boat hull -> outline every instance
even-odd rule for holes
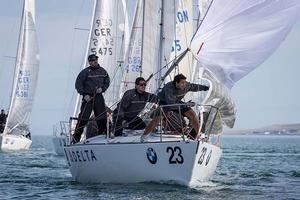
[[[25,150],[30,148],[32,141],[29,139],[21,135],[16,135],[10,134],[2,135],[4,134],[0,135],[1,146],[1,150]]]
[[[170,141],[166,142],[129,143],[108,143],[78,144],[64,147],[65,155],[72,175],[75,180],[79,182],[102,183],[124,183],[147,182],[170,182],[190,186],[199,184],[199,182],[207,181],[214,172],[220,158],[222,150],[216,146],[205,142],[197,141]]]

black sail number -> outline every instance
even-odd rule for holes
[[[169,162],[169,164],[182,164],[184,161],[184,159],[182,155],[182,151],[180,147],[177,146],[173,148],[171,147],[167,147],[166,152],[169,153],[170,153]]]
[[[205,155],[206,155],[207,149],[206,147],[203,147],[201,151],[201,154],[199,158],[198,163],[199,164],[201,165],[203,163]]]

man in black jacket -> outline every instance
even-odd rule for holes
[[[114,128],[114,132],[115,136],[122,136],[123,127],[125,126],[130,129],[139,130],[144,129],[146,126],[145,122],[141,119],[138,115],[144,108],[147,102],[157,103],[157,98],[155,94],[149,93],[145,91],[146,85],[146,80],[142,77],[138,77],[135,82],[135,89],[131,89],[126,91],[123,96],[120,102],[117,106],[113,113]]]
[[[75,87],[78,93],[83,96],[82,101],[81,109],[78,119],[79,117],[76,127],[73,140],[73,143],[76,143],[80,141],[81,135],[87,122],[90,117],[92,111],[94,111],[94,115],[96,119],[98,128],[98,134],[102,134],[106,128],[106,112],[105,101],[103,97],[102,93],[106,91],[110,83],[110,79],[107,71],[98,64],[98,56],[93,54],[88,56],[88,61],[90,66],[82,70],[79,74],[76,80]]]
[[[201,91],[205,91],[209,90],[209,87],[204,85],[190,83],[186,81],[186,77],[182,74],[179,74],[174,77],[174,80],[168,83],[163,87],[161,92],[158,95],[160,105],[164,105],[181,104],[178,108],[178,106],[164,107],[163,110],[165,114],[170,111],[176,111],[187,117],[191,122],[192,126],[194,130],[194,135],[191,135],[192,139],[197,139],[198,135],[200,124],[196,116],[196,114],[187,104],[182,101],[187,92],[191,91],[194,92]],[[159,111],[158,110],[156,115],[146,128],[144,133],[141,138],[141,141],[145,140],[146,136],[153,130],[160,120],[160,116],[158,115]]]

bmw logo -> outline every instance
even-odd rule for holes
[[[148,159],[151,164],[156,164],[157,160],[157,155],[154,149],[150,148],[148,148],[146,154]]]

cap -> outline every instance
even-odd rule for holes
[[[99,58],[97,57],[99,56],[94,55],[96,54],[92,54],[88,56],[88,61],[94,60]]]

